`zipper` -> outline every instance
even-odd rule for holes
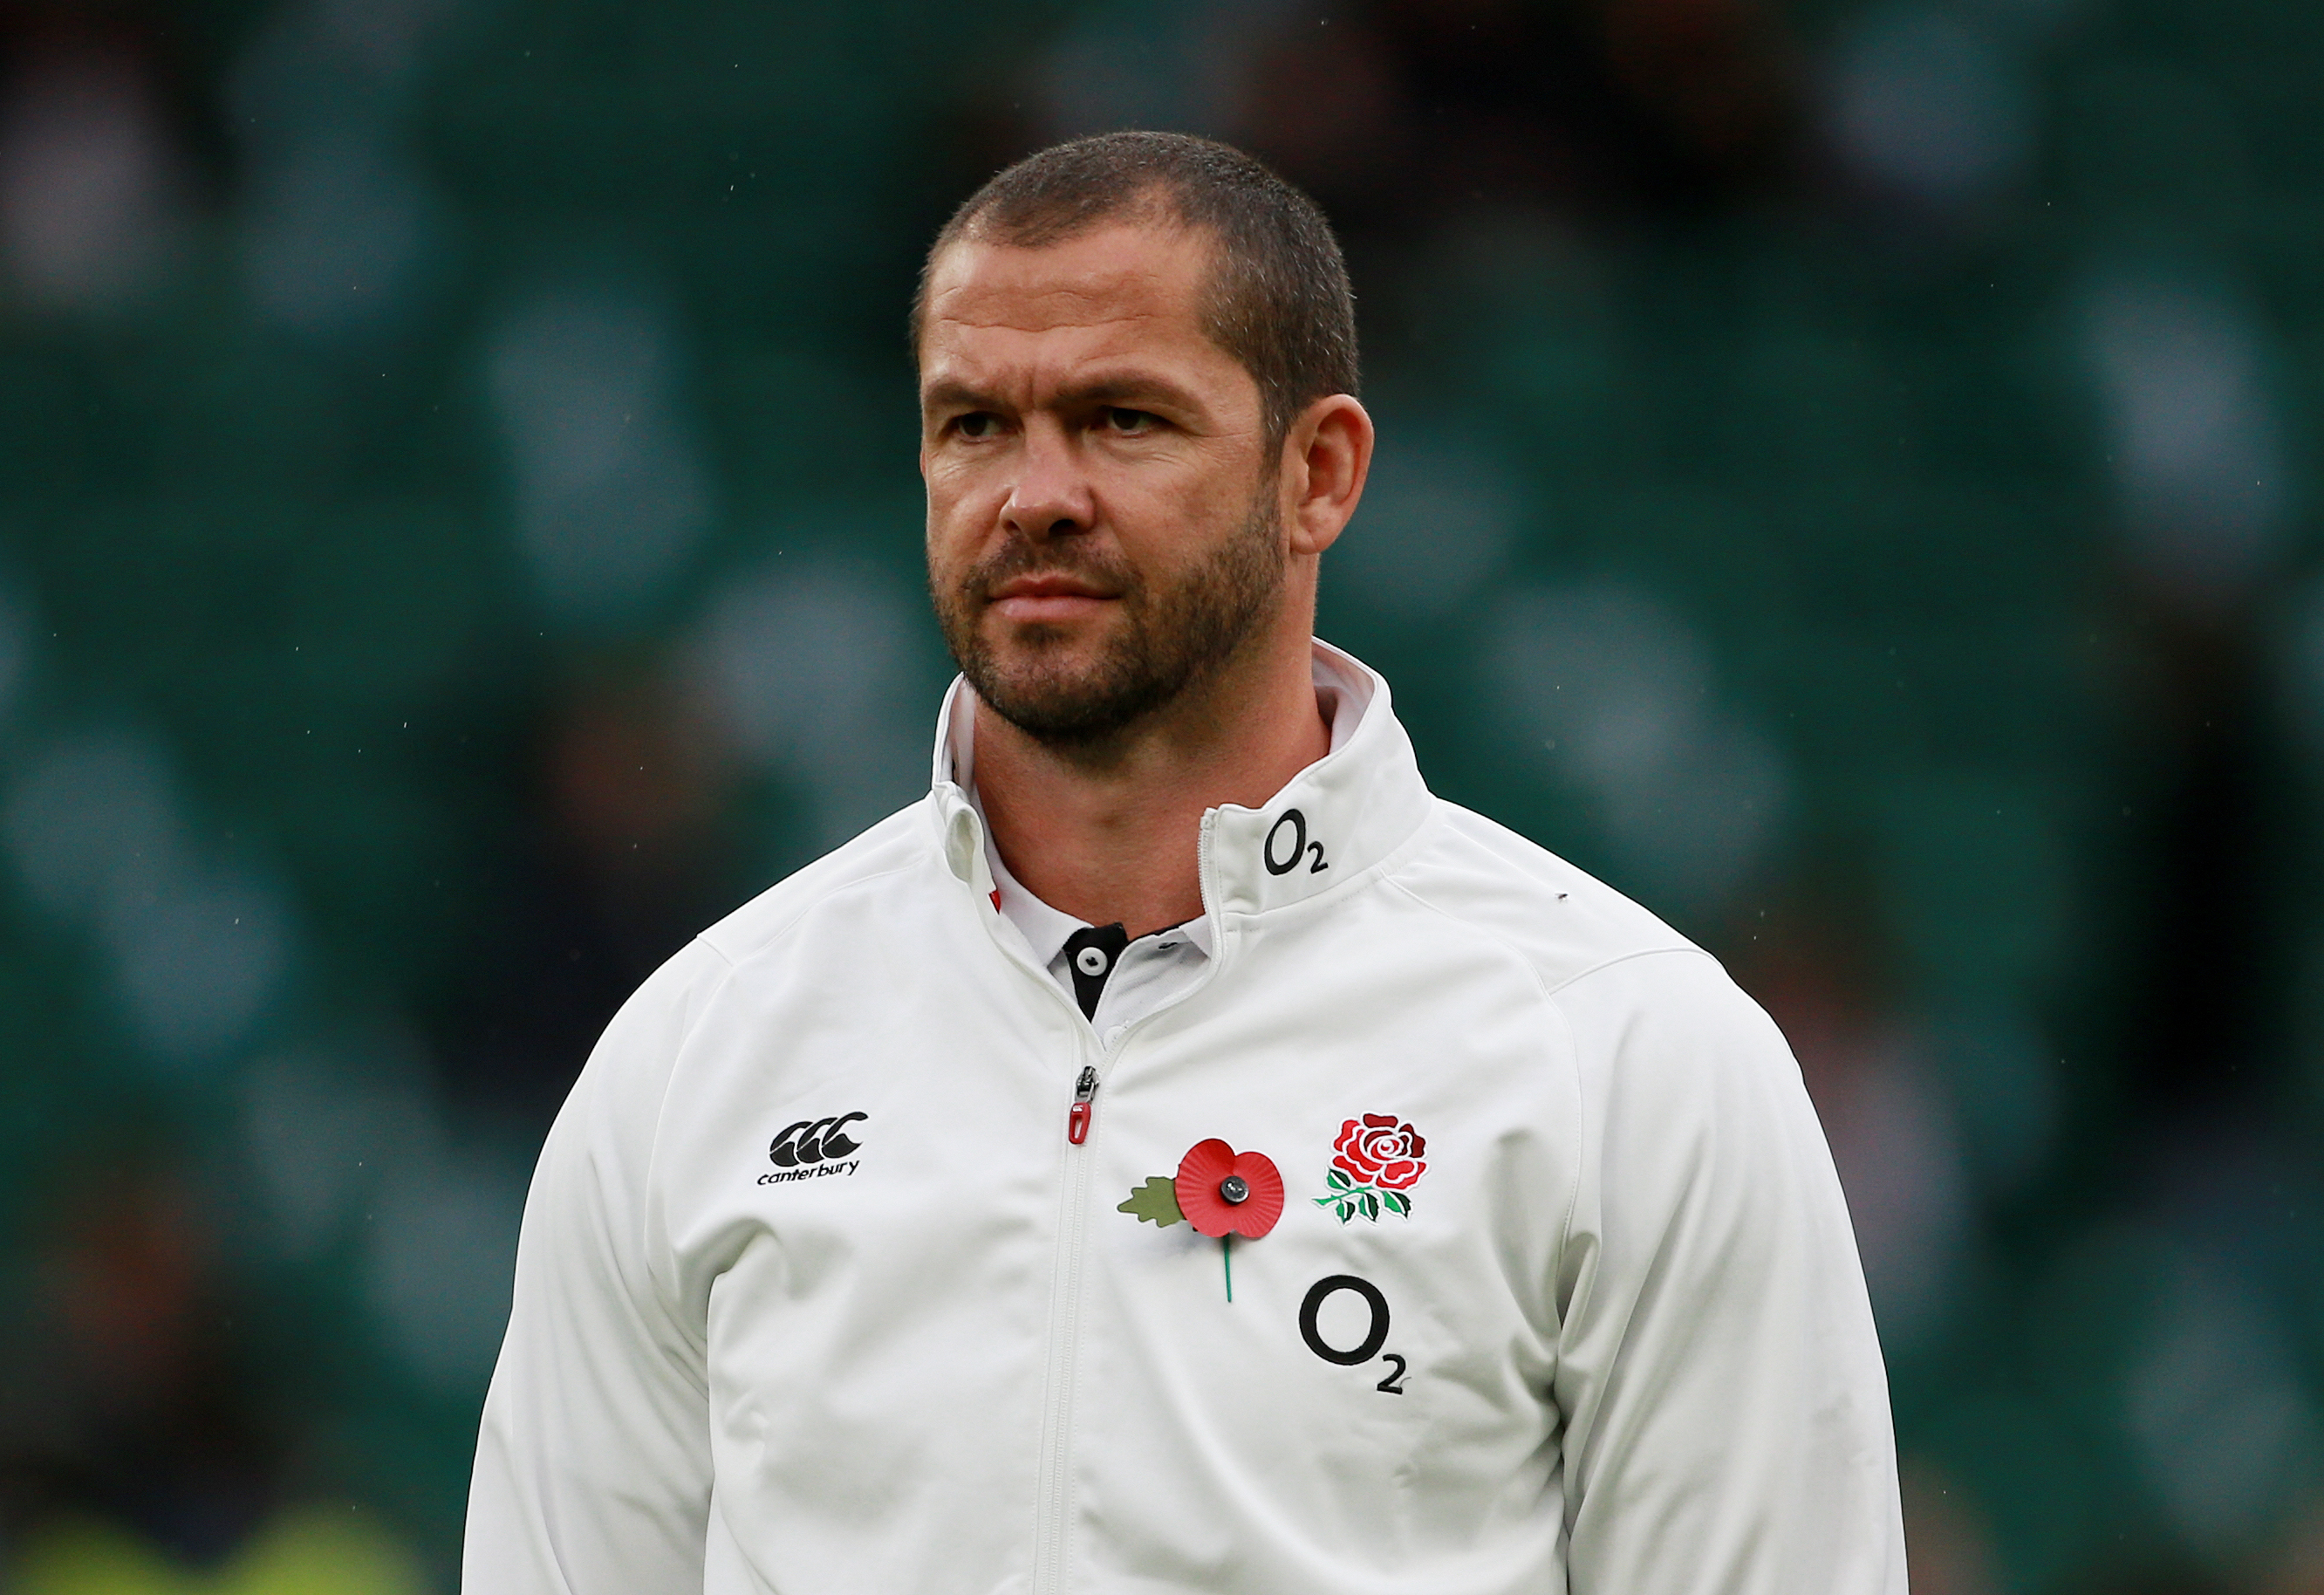
[[[1218,890],[1213,865],[1213,837],[1218,808],[1205,809],[1201,821],[1198,838],[1198,887],[1205,916],[1210,919],[1213,945],[1212,963],[1214,966],[1224,949],[1224,923],[1217,908]]]
[[[1034,1540],[1031,1595],[1060,1595],[1064,1590],[1074,1491],[1072,1487],[1074,1407],[1078,1369],[1084,1238],[1094,1158],[1083,1150],[1093,1120],[1093,1102],[1099,1082],[1095,1064],[1084,1062],[1068,1121],[1069,1151],[1066,1155],[1050,1309],[1050,1327]]]
[[[1084,1144],[1093,1115],[1093,1098],[1100,1083],[1094,1065],[1084,1065],[1076,1083],[1074,1101],[1069,1110],[1067,1123],[1067,1139],[1070,1144],[1079,1146]]]
[[[1078,1381],[1080,1324],[1083,1311],[1084,1235],[1089,1217],[1094,1162],[1089,1145],[1094,1128],[1094,1099],[1102,1083],[1099,1065],[1117,1064],[1135,1034],[1156,1016],[1150,1014],[1126,1027],[1115,1044],[1109,1046],[1085,1024],[1081,1027],[1082,1063],[1067,1117],[1065,1165],[1052,1287],[1040,1454],[1038,1472],[1030,1595],[1065,1595],[1074,1505],[1073,1470],[1075,1392]],[[1203,904],[1222,940],[1203,983],[1214,977],[1223,945],[1223,927],[1215,910],[1219,895],[1211,857],[1214,810],[1204,816],[1199,849]],[[1047,973],[1019,960],[1078,1018],[1078,1009]]]

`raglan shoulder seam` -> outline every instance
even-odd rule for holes
[[[707,990],[689,996],[670,1045],[670,1056],[657,1093],[653,1129],[646,1175],[648,1188],[651,1188],[660,1160],[663,1132],[677,1071],[676,1063],[706,1008],[742,975],[742,962],[712,938],[715,927],[698,934],[688,943],[688,949],[699,945],[718,961],[719,973]],[[760,941],[757,950],[762,952],[787,938],[811,910],[838,896],[908,871],[907,863],[837,881],[798,905]]]
[[[1579,982],[1621,964],[1646,958],[1668,955],[1702,957],[1716,965],[1720,963],[1713,955],[1699,946],[1683,941],[1677,944],[1639,947],[1611,955],[1571,973],[1549,989],[1553,1000]]]
[[[658,1239],[649,1232],[655,1205],[650,1194],[656,1191],[661,1168],[666,1128],[678,1068],[677,1062],[702,1014],[739,973],[734,961],[703,935],[697,935],[687,946],[701,945],[718,961],[718,973],[705,991],[689,994],[661,1074],[642,1182],[637,1222],[647,1273],[666,1320],[687,1341],[691,1356],[678,1363],[678,1371],[706,1401],[710,1395],[706,1371],[696,1368],[694,1357],[707,1356],[706,1325],[698,1336],[680,1310],[681,1295],[661,1262],[669,1245],[667,1235]]]
[[[859,875],[853,875],[835,882],[788,909],[773,927],[756,937],[754,948],[739,957],[712,939],[720,926],[747,911],[751,905],[747,903],[716,924],[698,934],[696,939],[710,948],[732,970],[739,973],[742,962],[788,936],[806,915],[832,899],[894,876],[909,872],[916,865],[907,862]]]
[[[1453,923],[1501,949],[1525,971],[1539,998],[1546,1019],[1557,1028],[1563,1039],[1566,1074],[1574,1100],[1577,1130],[1586,1136],[1588,1117],[1582,1068],[1572,1030],[1556,997],[1572,981],[1550,987],[1535,960],[1509,938],[1436,902],[1397,876],[1388,873],[1381,880],[1425,911]],[[1560,1270],[1571,1250],[1573,1225],[1583,1185],[1582,1168],[1577,1165],[1567,1195],[1566,1208],[1560,1220],[1558,1250]],[[1563,1363],[1563,1334],[1553,1352],[1552,1383]]]

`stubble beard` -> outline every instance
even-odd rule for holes
[[[1275,612],[1283,592],[1286,567],[1272,484],[1262,484],[1237,532],[1178,582],[1157,591],[1125,564],[1104,558],[1073,538],[1040,548],[1015,539],[945,587],[931,581],[932,598],[948,648],[979,697],[1003,719],[1043,744],[1061,751],[1093,751],[1213,679]],[[1069,633],[1047,626],[1019,627],[1007,650],[993,648],[979,624],[987,605],[983,595],[1013,576],[1038,572],[1084,576],[1118,593],[1121,620],[1096,658],[1080,665],[1068,659]]]

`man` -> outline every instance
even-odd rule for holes
[[[931,593],[963,677],[944,705],[930,795],[742,908],[654,975],[611,1026],[549,1139],[526,1216],[509,1336],[486,1409],[471,1507],[466,1580],[473,1595],[1057,1591],[1900,1595],[1905,1587],[1884,1375],[1840,1188],[1796,1069],[1775,1028],[1709,958],[1637,907],[1524,840],[1427,794],[1379,676],[1311,638],[1319,561],[1357,508],[1374,439],[1357,390],[1351,300],[1335,243],[1313,204],[1243,155],[1201,140],[1129,133],[1054,148],[1001,175],[964,206],[930,251],[917,312]]]

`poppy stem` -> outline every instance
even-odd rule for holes
[[[1231,1305],[1232,1299],[1231,1249],[1231,1233],[1221,1236],[1222,1243],[1222,1267],[1224,1271],[1226,1299]]]

